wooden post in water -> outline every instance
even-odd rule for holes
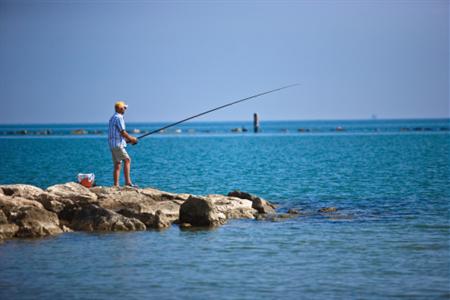
[[[254,133],[258,133],[259,131],[259,121],[258,114],[256,113],[254,113],[253,118]]]

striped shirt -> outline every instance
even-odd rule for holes
[[[123,115],[120,114],[116,112],[109,120],[108,139],[110,149],[118,147],[126,147],[126,142],[124,138],[121,134],[121,131],[125,130],[125,124],[124,120]]]

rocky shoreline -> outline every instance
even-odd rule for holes
[[[87,188],[74,182],[51,186],[44,190],[34,186],[22,184],[0,185],[0,241],[12,238],[36,238],[60,234],[64,232],[81,231],[93,232],[126,231],[134,231],[152,229],[162,229],[177,224],[180,228],[199,227],[211,227],[223,225],[230,219],[265,219],[277,217],[284,218],[298,214],[295,210],[287,214],[276,214],[275,205],[259,197],[244,192],[236,191],[231,192],[227,195],[214,195],[200,196],[188,194],[177,194],[166,192],[151,188],[140,189],[127,187],[97,187]]]

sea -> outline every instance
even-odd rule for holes
[[[450,299],[450,119],[428,119],[424,120],[261,121],[260,132],[254,134],[251,122],[193,122],[142,138],[137,145],[126,147],[132,159],[132,180],[141,187],[151,187],[175,193],[224,194],[237,189],[257,195],[277,204],[281,213],[295,207],[302,213],[297,217],[280,221],[233,220],[220,227],[200,230],[182,230],[176,225],[164,230],[150,230],[142,232],[95,233],[74,232],[41,239],[14,239],[0,243],[0,299],[399,299]],[[77,173],[95,173],[97,185],[112,185],[112,161],[107,142],[106,124],[89,124],[0,125],[0,184],[24,183],[46,188],[52,185],[76,180]],[[165,123],[128,123],[127,128],[139,134],[163,127]],[[337,207],[336,213],[321,214],[317,211],[324,207]]]

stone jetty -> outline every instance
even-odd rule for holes
[[[152,229],[162,229],[177,224],[180,228],[220,226],[230,219],[264,219],[268,216],[276,216],[275,205],[259,197],[244,192],[236,191],[231,192],[227,195],[214,195],[200,196],[188,194],[177,194],[166,192],[151,188],[111,187],[104,187],[100,186],[88,188],[74,182],[49,186],[46,191],[34,186],[22,184],[0,185],[0,241],[12,238],[34,238],[54,235],[74,231],[100,232],[119,231],[134,231]]]

